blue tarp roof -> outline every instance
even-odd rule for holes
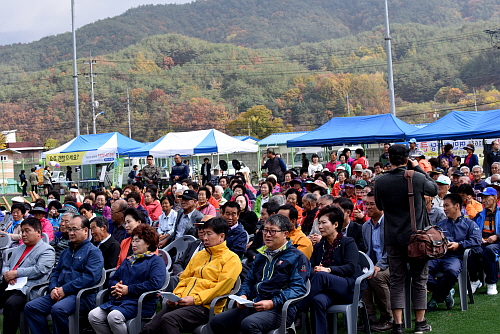
[[[414,138],[418,141],[436,140],[449,139],[449,140],[464,139],[491,138],[500,137],[500,110],[491,110],[487,111],[454,111],[423,128],[416,131],[407,138]]]
[[[249,139],[253,140],[257,142],[259,142],[259,140],[251,136],[234,136],[232,137],[241,141],[245,141]]]
[[[287,147],[329,146],[346,144],[372,143],[402,141],[406,140],[407,134],[414,132],[416,128],[413,126],[404,122],[390,114],[381,114],[377,115],[350,117],[341,117],[333,118],[329,121],[317,129],[295,139],[288,140]]]
[[[129,138],[117,132],[107,133],[87,135],[81,135],[77,137],[66,147],[59,153],[65,153],[100,150],[111,149],[115,149],[115,152],[119,154],[124,154],[131,150],[136,149],[145,145]]]
[[[288,140],[296,138],[304,135],[305,134],[310,133],[307,131],[301,131],[303,132],[298,132],[278,133],[274,133],[267,137],[261,140],[259,143],[260,146],[273,146],[286,145]]]

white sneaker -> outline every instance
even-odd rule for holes
[[[479,287],[480,288],[482,286],[482,282],[479,280],[475,281],[474,281],[470,283],[471,285],[473,295]]]
[[[487,295],[494,295],[498,294],[497,288],[496,284],[487,284]]]

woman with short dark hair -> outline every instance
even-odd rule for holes
[[[148,225],[143,224],[136,227],[131,233],[133,255],[124,261],[117,271],[110,277],[108,287],[110,295],[110,300],[91,311],[88,316],[90,323],[96,333],[127,333],[127,328],[126,321],[135,317],[138,311],[138,299],[142,293],[161,289],[164,283],[166,275],[166,269],[164,261],[153,252],[158,248],[159,237],[154,228]],[[145,298],[142,307],[142,317],[150,317],[155,314],[158,298],[156,293]]]
[[[342,210],[335,206],[326,206],[318,213],[318,227],[322,237],[321,241],[315,245],[312,256],[310,261],[313,272],[311,276],[311,290],[308,296],[299,303],[298,307],[301,311],[305,311],[310,308],[314,310],[315,324],[315,333],[327,333],[327,318],[326,309],[330,306],[336,304],[348,304],[352,303],[356,278],[362,274],[361,269],[358,264],[359,260],[358,248],[353,238],[347,237],[341,232],[344,218],[344,214]]]

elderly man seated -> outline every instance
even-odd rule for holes
[[[23,243],[22,245],[13,249],[9,258],[4,260],[4,265],[2,269],[3,281],[0,285],[0,308],[4,309],[3,333],[8,334],[16,334],[20,323],[20,314],[23,310],[26,302],[26,293],[29,287],[39,284],[48,280],[50,274],[55,261],[55,253],[53,248],[42,240],[42,230],[40,221],[35,218],[29,218],[21,222],[21,232]],[[27,278],[27,283],[21,289],[6,290],[9,285],[15,284],[18,278]],[[33,298],[36,291],[32,291]]]
[[[74,216],[67,229],[71,245],[61,253],[58,264],[54,269],[50,278],[49,289],[50,293],[25,304],[25,314],[32,334],[50,334],[49,328],[46,316],[51,314],[55,333],[69,333],[69,316],[76,312],[76,295],[79,290],[91,287],[97,284],[101,278],[104,263],[101,251],[91,244],[88,238],[89,224],[88,219],[82,216]],[[83,295],[81,301],[81,311],[87,311],[95,307],[95,293]]]

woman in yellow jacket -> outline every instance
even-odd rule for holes
[[[242,269],[241,261],[238,256],[227,248],[225,238],[229,230],[227,222],[221,217],[209,219],[203,226],[203,239],[205,250],[197,252],[190,261],[182,275],[178,284],[173,293],[181,299],[176,302],[167,301],[168,307],[161,310],[142,330],[143,334],[169,333],[173,334],[191,332],[199,326],[208,323],[210,306],[211,301],[216,297],[230,292],[234,286]],[[216,314],[221,312],[224,305],[224,300],[216,305],[214,310]]]

